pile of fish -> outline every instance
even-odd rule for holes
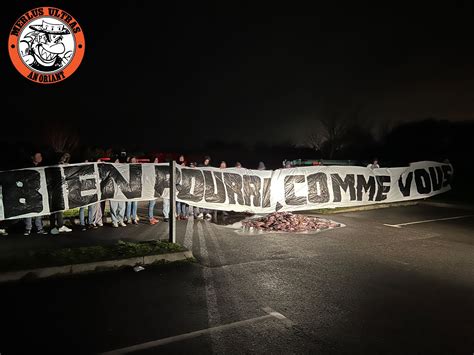
[[[329,220],[315,217],[310,217],[298,214],[295,214],[287,212],[275,212],[260,218],[250,219],[242,221],[243,229],[254,229],[262,231],[267,231],[274,232],[272,231],[285,232],[300,232],[315,231],[342,226],[340,224]]]

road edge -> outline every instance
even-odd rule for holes
[[[133,267],[139,265],[148,265],[160,262],[172,262],[181,261],[194,258],[191,250],[167,253],[120,259],[102,261],[78,264],[72,264],[61,266],[57,266],[23,270],[2,272],[0,274],[0,283],[23,280],[24,279],[37,279],[46,278],[54,276],[64,276],[85,273],[109,271],[128,266]]]
[[[318,209],[303,211],[298,211],[298,213],[307,214],[313,214],[328,215],[349,212],[363,211],[379,209],[397,207],[403,207],[416,205],[422,202],[422,198],[417,200],[386,203],[378,203],[367,205],[358,206],[350,207],[342,207],[334,209]]]

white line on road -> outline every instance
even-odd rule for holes
[[[214,246],[215,247],[216,259],[217,259],[219,264],[223,265],[227,264],[226,259],[220,247],[216,234],[214,230],[214,226],[209,222],[205,221],[204,224],[208,232],[211,242]]]
[[[264,307],[263,310],[270,315],[278,319],[286,325],[284,326],[291,327],[295,325],[296,324],[282,314],[276,311],[269,307]]]
[[[435,222],[440,221],[452,220],[466,218],[473,217],[474,215],[470,214],[472,215],[467,215],[451,217],[435,219],[418,221],[412,222],[403,223],[399,224],[384,224],[384,226],[392,227],[396,228],[400,228],[403,226],[418,224]]]
[[[277,319],[281,321],[286,325],[293,325],[293,322],[280,313],[275,311],[267,307],[262,309],[269,314],[262,316],[226,324],[200,330],[175,336],[160,339],[144,343],[131,346],[102,353],[102,355],[125,354],[145,350],[163,345],[194,338],[206,334],[212,334],[212,333],[236,328],[255,323],[265,321],[272,319]]]
[[[203,276],[205,283],[206,302],[208,315],[208,324],[212,327],[216,326],[221,323],[219,310],[217,300],[217,296],[213,280],[212,269],[209,267],[203,267]],[[210,259],[204,235],[201,221],[198,221],[197,228],[200,250],[200,254],[203,264],[210,266]],[[215,336],[211,334],[211,347],[214,352],[219,353],[223,353],[222,344],[219,344],[218,340]]]
[[[204,237],[203,229],[201,221],[198,221],[197,226],[198,237],[200,250],[199,249],[199,253],[203,262],[204,263],[209,265],[210,261],[207,246]]]
[[[190,216],[187,221],[186,229],[183,244],[183,246],[188,249],[192,251],[192,237],[194,233],[194,218],[191,216]]]

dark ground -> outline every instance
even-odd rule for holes
[[[202,221],[178,223],[178,241],[191,248],[199,263],[147,269],[138,273],[128,270],[54,279],[23,282],[0,285],[2,329],[0,333],[0,353],[86,354],[107,351],[203,329],[266,315],[262,308],[269,307],[287,317],[293,324],[272,318],[140,351],[136,354],[173,353],[310,353],[472,354],[474,348],[474,217],[407,225],[399,228],[384,225],[469,215],[474,211],[423,205],[337,214],[329,217],[348,226],[314,235],[281,234],[277,235],[241,236],[221,226]],[[166,225],[162,223],[155,226],[139,225],[116,230],[109,227],[84,233],[76,232],[46,243],[93,243],[97,239],[149,239],[166,235]],[[23,236],[10,236],[0,242],[22,241]]]

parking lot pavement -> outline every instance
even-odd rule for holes
[[[7,307],[2,311],[1,352],[46,349],[51,353],[94,353],[120,349],[138,345],[136,354],[172,353],[390,353],[470,354],[474,349],[474,256],[472,217],[446,219],[470,214],[465,210],[418,205],[408,207],[335,214],[328,217],[347,226],[314,234],[263,234],[250,236],[238,234],[226,227],[203,221],[179,221],[177,240],[192,249],[199,262],[170,270],[148,268],[138,274],[126,269],[118,272],[42,281],[0,285],[0,292]],[[266,316],[268,307],[282,315],[284,319]],[[153,229],[138,225],[145,235]],[[163,345],[163,339],[178,339]],[[202,334],[194,337],[189,335],[202,330]],[[437,221],[402,225],[427,220]]]

